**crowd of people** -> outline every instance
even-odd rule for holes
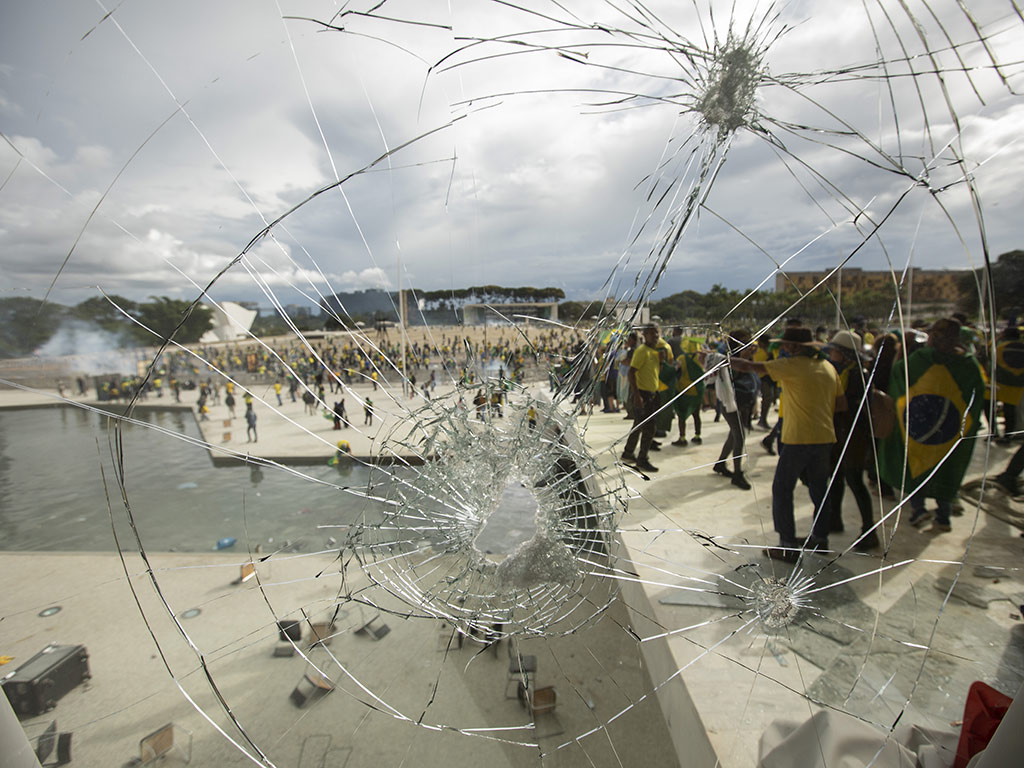
[[[844,530],[842,503],[847,486],[859,510],[860,533],[853,546],[864,552],[881,546],[867,474],[879,495],[902,499],[909,509],[909,524],[939,533],[951,531],[957,496],[967,470],[982,421],[988,419],[989,434],[1002,443],[1022,439],[1016,420],[1024,389],[1024,347],[1014,318],[988,346],[962,314],[900,333],[869,329],[863,317],[854,318],[849,329],[806,328],[798,318],[788,319],[778,339],[766,333],[754,340],[750,331],[739,327],[717,337],[685,338],[678,327],[667,340],[653,323],[602,351],[599,393],[604,412],[623,410],[632,423],[620,459],[645,475],[659,471],[651,459],[677,423],[678,437],[671,445],[681,447],[701,442],[701,411],[713,412],[715,421],[724,420],[728,430],[713,470],[744,491],[752,488],[743,471],[747,436],[755,425],[768,432],[760,442],[766,452],[778,455],[772,486],[772,516],[779,543],[764,550],[767,557],[793,563],[804,549],[828,549],[830,533]],[[795,527],[794,494],[799,482],[806,484],[815,512],[810,532],[799,536]],[[994,481],[1009,493],[1016,494],[1024,457],[1021,448]],[[779,417],[773,425],[767,422],[776,404]],[[687,441],[687,423],[693,420],[693,436]],[[994,372],[993,386],[985,367]]]

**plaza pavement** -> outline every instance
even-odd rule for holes
[[[638,644],[610,623],[540,663],[549,670],[577,655],[591,654],[608,668],[603,675],[592,667],[548,673],[562,696],[558,710],[569,736],[591,730],[613,715],[620,696],[634,701],[654,684],[663,720],[636,706],[625,727],[555,752],[544,765],[671,765],[673,751],[683,766],[753,766],[761,733],[775,718],[806,719],[820,707],[870,723],[912,722],[937,730],[956,731],[968,683],[979,678],[1013,696],[1024,675],[1024,642],[1020,614],[1022,540],[1013,526],[968,504],[949,534],[920,531],[890,516],[881,530],[888,549],[866,554],[846,551],[854,539],[856,511],[849,493],[845,502],[846,532],[831,537],[834,554],[806,555],[798,571],[813,580],[803,621],[774,632],[751,618],[750,608],[734,598],[753,582],[789,577],[793,569],[764,559],[759,548],[776,541],[771,528],[770,489],[775,460],[761,449],[757,430],[748,439],[746,473],[754,489],[743,492],[710,471],[727,430],[705,417],[703,446],[665,447],[651,458],[662,470],[648,479],[626,471],[630,510],[620,525],[620,615],[644,641]],[[194,731],[196,764],[241,764],[247,761],[188,706],[162,664],[127,586],[137,582],[154,635],[169,644],[178,680],[202,681],[194,654],[160,605],[137,554],[128,557],[126,578],[117,555],[5,553],[0,558],[4,583],[18,585],[4,598],[5,653],[22,661],[48,641],[84,642],[95,661],[93,682],[62,700],[54,714],[24,723],[35,734],[53,717],[79,734],[81,765],[120,765],[131,756],[140,736],[172,719]],[[296,722],[274,741],[282,765],[298,765],[312,737],[334,735],[349,765],[448,764],[454,756],[506,765],[534,764],[537,751],[401,723],[359,704],[342,712],[334,702],[296,715],[286,697],[305,662],[268,658],[275,639],[262,592],[253,584],[231,585],[241,565],[238,556],[204,554],[154,557],[160,587],[175,612],[192,605],[207,608],[194,625],[203,629],[236,701],[252,707],[249,717],[269,730],[282,716]],[[361,427],[335,432],[328,421],[286,400],[279,415],[257,401],[259,443],[246,443],[240,418],[225,428],[223,406],[213,406],[211,420],[201,424],[214,455],[254,456],[283,461],[324,461],[343,437],[360,459],[373,459],[382,439],[408,415],[402,406],[361,387],[356,395],[373,397],[380,419],[374,430],[362,429],[361,407],[347,397],[348,413]],[[435,636],[389,620],[393,634],[376,643],[346,631],[339,644],[368,671],[390,670],[376,685],[399,699],[404,688],[434,685],[438,668]],[[487,678],[473,679],[472,651],[464,651],[463,674],[443,711],[459,722],[488,719],[499,706],[505,666],[493,661]],[[329,605],[338,585],[307,577],[334,560],[328,552],[271,561],[274,589],[297,591],[284,605]],[[595,413],[581,422],[582,438],[610,471],[628,426],[620,414]],[[1006,465],[1011,450],[978,444],[970,475]],[[0,390],[0,407],[23,407],[44,402],[38,395]],[[810,503],[798,488],[798,531],[809,529]],[[37,611],[56,602],[64,608],[55,618],[38,618]],[[206,686],[196,686],[207,712],[218,712]],[[512,700],[498,720],[516,717],[517,703]],[[875,498],[876,516],[894,507]],[[363,725],[346,731],[349,715]],[[256,392],[266,402],[273,391]]]

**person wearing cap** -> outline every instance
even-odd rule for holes
[[[934,498],[937,502],[933,532],[947,532],[951,530],[950,516],[964,476],[970,463],[986,392],[982,371],[977,361],[960,343],[960,325],[955,319],[940,319],[929,328],[926,345],[893,364],[889,392],[895,402],[898,427],[880,445],[880,467],[883,479],[895,489],[901,489],[911,508],[910,524],[918,528],[933,518],[933,513],[925,509],[926,498]]]
[[[646,472],[655,472],[659,469],[649,462],[649,452],[653,447],[656,427],[656,416],[659,406],[659,371],[661,363],[659,349],[662,343],[659,326],[651,323],[642,330],[643,343],[637,346],[632,357],[628,374],[633,417],[633,424],[620,459],[624,462],[634,463],[637,468]],[[639,453],[634,454],[639,440]]]
[[[861,358],[862,341],[859,335],[851,331],[842,330],[835,333],[826,348],[829,360],[836,369],[848,409],[835,413],[834,420],[836,438],[831,457],[835,476],[829,489],[826,504],[830,514],[830,530],[836,532],[843,531],[842,506],[845,485],[850,488],[861,516],[861,533],[854,545],[859,552],[877,548],[880,543],[875,529],[872,499],[863,478],[871,441],[868,403],[864,401],[865,379]]]
[[[779,341],[781,349],[787,356],[757,363],[733,357],[732,364],[736,369],[770,376],[785,391],[785,417],[782,421],[781,450],[772,485],[772,510],[774,527],[779,536],[779,547],[769,547],[764,552],[769,558],[792,563],[798,559],[801,543],[795,532],[794,491],[799,477],[805,472],[815,512],[808,547],[815,549],[827,549],[830,517],[825,507],[831,449],[836,440],[833,418],[836,411],[847,407],[834,366],[817,355],[822,344],[814,341],[810,328],[788,327]]]

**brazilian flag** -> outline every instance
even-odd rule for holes
[[[656,420],[657,429],[666,432],[670,431],[673,419],[673,407],[669,404],[676,393],[677,372],[674,365],[670,362],[665,362],[660,366],[659,377],[660,384],[659,393],[659,411]]]
[[[985,386],[980,366],[971,355],[939,355],[932,347],[925,347],[913,353],[905,363],[901,360],[894,364],[890,381],[889,393],[895,402],[897,427],[880,445],[880,465],[883,479],[895,488],[905,487],[908,494],[923,485],[924,496],[947,500],[954,500],[970,462],[985,397]],[[941,466],[931,478],[927,478],[941,461]]]
[[[704,374],[704,370],[696,360],[693,354],[685,352],[676,358],[680,365],[679,377],[675,383],[675,391],[682,394],[674,400],[674,409],[679,419],[684,421],[691,415],[699,410],[705,393],[705,382],[701,378]]]
[[[998,344],[996,348],[996,369],[997,401],[1015,406],[1020,404],[1024,391],[1024,342],[1016,341],[1005,341]]]

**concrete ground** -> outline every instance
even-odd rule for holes
[[[54,713],[22,723],[33,736],[56,716],[60,729],[75,731],[75,765],[122,765],[138,752],[138,739],[171,720],[193,732],[193,764],[248,763],[182,696],[182,689],[233,739],[255,754],[220,706],[184,633],[192,638],[219,689],[250,737],[278,765],[440,765],[464,758],[504,765],[535,764],[541,751],[546,765],[753,765],[763,729],[776,718],[805,719],[822,707],[877,727],[880,741],[896,717],[940,730],[957,730],[968,684],[980,678],[1012,696],[1024,675],[1024,637],[1020,615],[1022,541],[1009,523],[967,504],[952,533],[921,532],[892,515],[883,526],[887,549],[865,554],[847,551],[857,529],[854,503],[847,493],[846,532],[832,536],[833,553],[807,556],[796,571],[810,580],[799,621],[771,630],[751,611],[750,589],[773,578],[788,579],[794,569],[764,559],[759,548],[772,543],[770,489],[774,462],[750,436],[746,471],[754,489],[743,492],[709,470],[725,437],[724,425],[705,417],[704,444],[651,454],[662,470],[648,480],[627,472],[631,500],[618,537],[621,601],[594,626],[567,637],[527,641],[520,652],[538,656],[538,684],[556,686],[558,726],[540,722],[539,749],[507,743],[535,741],[526,711],[505,695],[507,648],[477,654],[479,646],[440,652],[438,622],[386,617],[391,633],[378,641],[352,631],[368,617],[367,606],[347,602],[331,646],[308,654],[339,688],[300,711],[287,698],[310,664],[299,656],[275,658],[275,617],[326,615],[342,592],[337,564],[329,553],[274,558],[258,566],[259,579],[235,585],[244,557],[214,554],[154,556],[152,581],[137,554],[128,557],[126,575],[116,554],[0,554],[4,582],[2,652],[20,663],[48,642],[82,643],[89,649],[94,679],[62,699]],[[275,459],[325,460],[340,437],[350,441],[357,456],[373,456],[381,438],[403,419],[401,404],[383,405],[377,430],[336,432],[320,415],[306,416],[285,397],[282,416],[258,405],[260,441],[246,444],[232,423],[228,441],[219,407],[202,426],[211,445]],[[612,467],[628,425],[619,414],[596,413],[581,423],[584,439],[601,464]],[[978,445],[971,473],[1005,466],[1010,449]],[[21,407],[40,401],[38,395],[0,390],[0,406]],[[809,528],[810,503],[798,488],[798,531]],[[199,607],[200,615],[174,623],[160,596],[175,615]],[[888,513],[895,503],[876,499],[876,515]],[[60,604],[61,613],[42,619],[39,611]],[[142,616],[128,584],[137,585]]]

